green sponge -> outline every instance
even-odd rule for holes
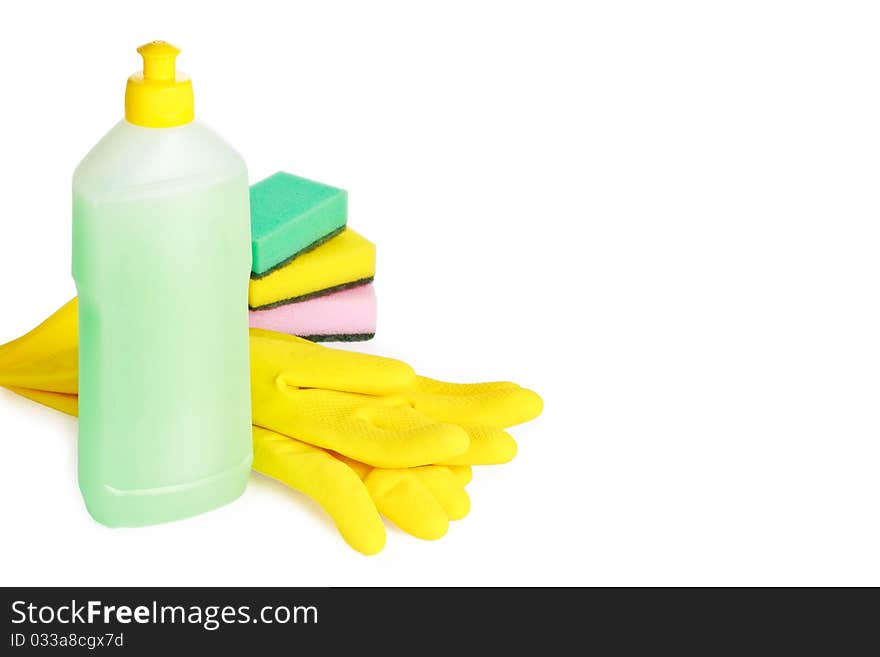
[[[283,172],[279,172],[251,186],[250,195],[252,238],[252,278],[259,278],[286,264],[302,253],[309,251],[341,232],[345,227],[347,219],[347,192],[343,190]]]

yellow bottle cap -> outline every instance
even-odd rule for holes
[[[174,46],[162,41],[154,41],[138,48],[137,52],[143,57],[143,72],[132,75],[127,82],[125,98],[125,117],[128,122],[141,126],[155,128],[164,128],[182,125],[191,122],[194,117],[194,101],[191,80],[182,74],[176,74],[175,61],[180,50]]]

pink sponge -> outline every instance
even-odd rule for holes
[[[306,300],[262,310],[250,311],[250,326],[303,337],[317,341],[354,341],[367,340],[375,336],[377,309],[376,295],[371,283]]]

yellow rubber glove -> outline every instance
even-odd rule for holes
[[[254,426],[254,469],[303,492],[316,501],[333,517],[338,529],[352,547],[369,554],[368,547],[379,539],[373,525],[373,517],[378,518],[378,511],[405,532],[424,540],[435,540],[445,535],[450,521],[464,518],[470,510],[470,501],[464,487],[471,480],[471,468],[466,466],[423,466],[414,468],[388,469],[375,468],[271,431]],[[374,505],[372,512],[367,509],[366,499]]]
[[[470,504],[463,487],[470,479],[470,467],[432,465],[402,470],[374,467],[255,426],[254,431],[255,468],[309,495],[325,508],[350,546],[368,555],[381,550],[386,536],[377,511],[414,536],[431,540],[445,534],[449,521],[465,516]],[[512,438],[498,428],[530,419],[540,413],[541,402],[538,396],[513,384],[450,384],[416,376],[404,363],[373,357],[366,370],[351,369],[354,354],[315,345],[307,341],[268,332],[252,331],[252,338],[276,339],[288,344],[280,350],[288,366],[271,370],[284,397],[292,381],[298,390],[309,384],[327,386],[326,393],[353,391],[360,398],[367,392],[389,393],[372,399],[383,407],[410,407],[448,421],[497,422],[496,427],[460,427],[471,439],[467,451],[447,461],[463,465],[507,462],[517,451]],[[25,396],[71,414],[76,414],[77,366],[76,299],[24,337],[0,347],[0,383]],[[369,413],[377,407],[368,404],[352,409],[352,400],[345,399],[346,413]],[[372,377],[379,366],[391,372],[379,386]],[[265,357],[279,354],[273,345],[257,351]],[[296,403],[308,405],[307,396],[299,395]]]
[[[449,521],[465,518],[470,508],[470,500],[464,488],[471,478],[471,469],[465,466],[426,466],[401,470],[378,469],[257,426],[253,430],[254,470],[271,477],[303,493],[318,503],[330,516],[346,542],[357,551],[367,555],[378,553],[385,545],[386,536],[380,513],[404,531],[418,538],[429,540],[439,539],[447,533]],[[15,387],[9,387],[13,392],[73,416],[78,414],[78,395]]]
[[[466,385],[448,384],[417,376],[408,365],[395,360],[325,347],[300,338],[257,329],[251,330],[251,381],[254,423],[377,467],[398,468],[442,463],[467,465],[504,463],[515,457],[516,442],[499,427],[510,426],[540,412],[540,399],[532,392],[508,383]]]
[[[375,467],[394,468],[438,464],[468,465],[505,463],[514,457],[517,445],[503,429],[538,416],[543,402],[535,393],[511,383],[453,384],[417,376],[409,366],[397,360],[324,347],[300,338],[258,329],[251,329],[251,375],[254,424],[339,453]],[[0,366],[5,370],[0,384],[67,393],[76,392],[76,309],[74,300],[29,334],[0,348]],[[54,345],[47,354],[46,344]]]

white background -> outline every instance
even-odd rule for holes
[[[473,511],[439,542],[421,542],[390,527],[386,551],[368,559],[349,549],[315,503],[257,474],[241,501],[195,519],[137,530],[108,530],[88,518],[75,483],[75,422],[0,390],[1,584],[153,585],[880,584],[880,445],[880,315],[878,309],[880,262],[880,18],[872,2],[675,2],[154,2],[11,2],[0,23],[0,342],[26,332],[75,293],[70,274],[70,177],[77,162],[121,116],[125,79],[140,66],[134,47],[160,37],[183,47],[178,66],[194,78],[197,115],[228,138],[247,158],[253,182],[281,168],[349,189],[351,225],[378,243],[379,336],[359,349],[406,359],[425,374],[457,380],[511,379],[541,392],[547,407],[541,419],[514,430],[521,452],[510,466],[479,469],[470,487]]]

